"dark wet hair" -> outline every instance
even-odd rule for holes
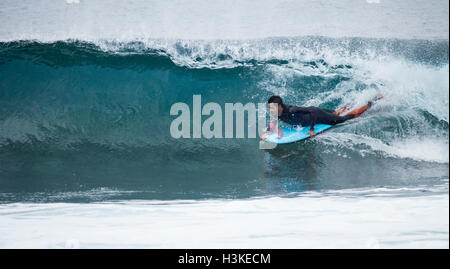
[[[269,105],[271,103],[276,103],[280,105],[283,105],[283,102],[280,96],[271,96],[268,100]]]

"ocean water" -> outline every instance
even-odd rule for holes
[[[231,4],[220,1],[68,1],[1,1],[0,11],[0,248],[11,248],[355,248],[449,248],[449,56],[448,1],[338,1],[239,1]],[[339,125],[313,139],[268,150],[259,150],[259,140],[254,138],[226,139],[176,139],[170,136],[171,105],[181,101],[191,106],[193,95],[201,95],[202,103],[265,103],[273,93],[282,96],[286,103],[331,109],[362,106],[378,92],[386,96],[359,118]]]

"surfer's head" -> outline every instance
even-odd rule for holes
[[[268,101],[268,105],[270,110],[270,113],[275,116],[276,115],[280,116],[282,114],[283,108],[283,102],[280,96],[271,96]]]

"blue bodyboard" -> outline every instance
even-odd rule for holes
[[[306,139],[310,137],[310,134],[306,134],[310,129],[310,125],[305,127],[291,128],[280,128],[281,131],[271,133],[264,141],[272,143],[281,144],[285,144],[297,142]],[[322,124],[316,124],[314,130],[316,134],[318,134],[334,126],[331,125]]]

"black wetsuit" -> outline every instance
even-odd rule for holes
[[[344,122],[355,117],[355,114],[349,114],[344,116],[340,116],[333,114],[333,111],[327,109],[323,109],[315,107],[300,107],[282,104],[283,108],[282,114],[279,117],[279,119],[287,123],[292,125],[311,126],[310,129],[313,130],[316,123],[333,125]]]

